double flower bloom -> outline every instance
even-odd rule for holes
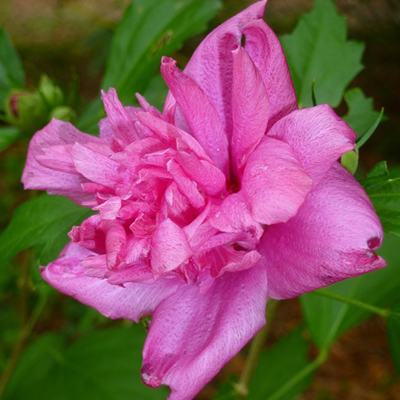
[[[102,95],[107,117],[101,121],[99,138],[82,133],[68,123],[54,120],[32,138],[23,177],[25,188],[46,190],[51,194],[65,195],[75,202],[99,211],[70,232],[71,241],[56,261],[41,269],[42,277],[57,289],[113,318],[124,318],[136,321],[151,313],[153,317],[144,349],[143,381],[154,388],[164,383],[172,388],[170,400],[191,399],[251,338],[264,324],[267,296],[279,299],[292,297],[384,266],[385,262],[373,252],[381,245],[383,235],[381,225],[366,194],[358,183],[338,162],[342,154],[354,148],[356,134],[326,105],[299,110],[285,58],[277,37],[262,19],[266,1],[260,1],[218,27],[201,44],[182,73],[173,59],[163,57],[160,70],[170,90],[162,114],[138,95],[141,108],[123,107],[113,89]]]

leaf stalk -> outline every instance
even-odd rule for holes
[[[352,298],[340,295],[336,293],[323,289],[319,289],[309,293],[329,298],[351,305],[356,306],[365,310],[379,315],[386,318],[393,313],[389,309],[385,309],[377,307],[359,300]]]
[[[250,383],[252,378],[260,356],[261,352],[263,349],[270,330],[271,325],[271,321],[275,312],[277,306],[279,302],[273,299],[268,299],[267,307],[266,312],[266,319],[267,323],[257,334],[253,339],[251,343],[249,353],[242,373],[238,383],[234,385],[235,391],[240,395],[240,399],[244,399],[248,396],[249,388]]]

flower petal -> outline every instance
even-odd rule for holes
[[[233,53],[233,71],[232,94],[232,111],[233,127],[231,145],[232,164],[235,172],[241,173],[249,155],[252,152],[266,132],[269,116],[269,102],[266,89],[261,77],[253,62],[246,52],[242,47],[238,47]]]
[[[284,141],[289,144],[306,171],[313,178],[315,186],[322,179],[334,163],[340,158],[343,153],[353,149],[356,136],[355,132],[341,119],[335,113],[329,105],[320,105],[315,107],[303,109],[295,111],[278,121],[268,133],[268,136],[277,138]]]
[[[169,218],[179,225],[183,226],[189,223],[194,217],[193,213],[193,209],[188,200],[186,196],[181,193],[176,182],[172,182],[168,187],[165,192],[161,208],[163,215]]]
[[[229,164],[228,141],[222,124],[219,116],[203,91],[194,80],[179,70],[176,66],[176,61],[167,57],[163,57],[161,65],[161,72],[169,88],[173,94],[188,124],[192,134],[202,146],[206,152],[218,167],[228,176]]]
[[[262,256],[256,250],[248,251],[238,251],[233,248],[233,246],[229,246],[224,244],[225,245],[218,246],[203,254],[199,258],[203,266],[204,265],[208,265],[210,269],[210,273],[213,278],[219,277],[228,272],[237,272],[254,267]]]
[[[190,179],[194,181],[204,190],[205,194],[218,197],[225,188],[226,179],[224,173],[212,163],[208,161],[199,159],[195,154],[182,151],[178,153],[176,158],[179,164]]]
[[[270,104],[270,117],[268,125],[269,129],[278,120],[293,111],[297,109],[297,103],[296,96],[283,50],[277,37],[268,25],[262,19],[249,22],[243,29],[243,33],[245,37],[245,49],[248,53],[253,61],[261,76],[267,91]]]
[[[106,250],[106,257],[107,269],[111,270],[119,266],[122,260],[120,259],[122,258],[120,254],[124,249],[126,245],[126,233],[124,228],[116,219],[111,221],[103,221],[107,224],[105,246]]]
[[[312,191],[295,217],[286,223],[268,227],[257,250],[264,256],[264,261],[268,270],[269,296],[275,298],[290,298],[336,282],[343,279],[356,276],[385,266],[385,262],[372,251],[380,247],[383,237],[382,227],[365,192],[353,177],[342,167],[337,162],[329,172],[324,180]]]
[[[215,376],[226,362],[230,360],[254,335],[265,323],[265,309],[267,296],[265,269],[256,266],[248,270],[235,273],[226,273],[220,278],[216,279],[210,288],[204,292],[196,285],[184,285],[174,294],[159,305],[153,317],[143,353],[142,379],[148,386],[157,387],[163,384],[170,386],[172,391],[169,400],[192,400],[205,384]]]
[[[95,254],[73,243],[69,243],[60,255],[58,259],[47,266],[41,268],[42,277],[51,285],[59,291],[74,298],[83,303],[94,308],[107,317],[115,319],[124,318],[138,322],[143,316],[152,314],[159,303],[174,293],[181,284],[182,279],[169,277],[149,284],[134,283],[126,282],[124,286],[109,284],[107,280],[90,277],[85,275],[85,269],[80,262],[87,257]]]
[[[103,254],[105,247],[105,239],[104,232],[102,228],[102,224],[103,220],[101,214],[95,214],[84,220],[80,226],[73,226],[71,230],[68,235],[72,241],[80,246],[90,250],[96,253]]]
[[[210,157],[205,152],[203,148],[195,138],[186,132],[167,122],[159,118],[158,118],[147,112],[138,112],[137,117],[142,124],[156,135],[165,141],[170,141],[172,146],[176,146],[178,149],[178,144],[183,147],[186,147],[196,154],[199,158],[211,161]],[[184,150],[184,148],[179,149]]]
[[[122,195],[130,189],[136,178],[131,172],[118,162],[115,161],[104,155],[78,143],[76,143],[72,149],[72,156],[75,167],[77,171],[90,181],[115,189],[117,195],[121,194]]]
[[[122,146],[126,146],[139,138],[138,134],[135,127],[134,122],[128,113],[126,109],[121,103],[118,98],[115,88],[110,88],[107,94],[102,90],[102,99],[107,114],[108,120],[112,129],[114,133],[114,137],[120,141]]]
[[[210,224],[214,227],[223,232],[239,232],[248,233],[253,236],[255,240],[259,240],[263,233],[263,229],[261,225],[253,219],[245,200],[243,198],[242,193],[234,193],[225,198],[222,203],[213,208],[213,213],[210,219]]]
[[[242,188],[240,192],[249,208],[255,221],[268,225],[287,221],[294,216],[310,191],[312,186],[312,181],[299,162],[289,145],[279,140],[266,136],[261,142],[249,158],[244,171],[242,182]]]
[[[153,273],[156,277],[170,271],[175,269],[192,255],[192,251],[188,242],[185,232],[177,225],[169,219],[166,219],[158,225],[153,237],[152,241],[151,264]]]
[[[167,162],[167,169],[175,181],[182,194],[186,196],[189,202],[196,208],[200,208],[204,206],[205,202],[204,198],[198,189],[197,184],[193,180],[189,179],[185,173],[179,165],[175,160],[171,160]]]
[[[101,119],[99,123],[100,137],[101,138],[106,140],[114,145],[116,140],[119,140],[118,150],[122,150],[122,148],[126,146],[121,146],[121,144],[125,143],[126,135],[124,135],[124,139],[118,138],[120,134],[115,132],[116,129],[124,129],[124,124],[128,125],[125,129],[131,130],[131,123],[134,123],[134,128],[136,132],[135,136],[140,134],[137,130],[136,121],[137,121],[136,114],[138,111],[143,112],[142,108],[137,107],[127,106],[123,107],[123,110],[118,111],[118,104],[113,105],[111,103],[109,112],[112,113],[113,118],[106,117]],[[117,107],[117,111],[115,112],[112,111],[112,107]],[[132,135],[129,132],[128,137]],[[117,97],[118,103],[119,101]]]
[[[88,181],[74,169],[71,157],[71,147],[75,142],[85,144],[99,146],[103,152],[107,142],[96,137],[81,132],[69,123],[53,119],[50,123],[34,135],[30,143],[28,153],[27,160],[23,174],[22,179],[25,189],[41,190],[45,190],[50,194],[65,195],[75,202],[81,204],[86,201],[93,199],[93,195],[84,193],[81,185]]]
[[[263,18],[265,8],[267,1],[263,0],[252,5],[214,29],[201,43],[192,56],[184,71],[190,77],[197,83],[204,92],[217,112],[228,136],[230,138],[232,127],[231,115],[232,81],[232,66],[233,60],[232,51],[240,46],[243,27],[251,21]]]

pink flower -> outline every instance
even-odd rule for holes
[[[382,242],[382,228],[366,194],[356,181],[338,162],[342,154],[354,148],[355,134],[327,105],[297,110],[295,95],[284,56],[277,38],[262,19],[266,1],[260,1],[218,27],[202,42],[182,73],[171,58],[162,58],[161,71],[170,91],[162,114],[138,96],[142,108],[122,107],[113,88],[102,97],[108,117],[100,122],[100,138],[81,133],[68,123],[54,120],[32,138],[22,181],[27,189],[45,189],[48,193],[65,195],[77,203],[99,211],[70,232],[71,240],[58,259],[41,270],[44,279],[59,290],[113,318],[126,318],[137,322],[142,316],[154,314],[144,349],[143,380],[149,386],[169,385],[171,389],[170,400],[192,399],[206,383],[216,375],[223,365],[241,349],[264,324],[267,296],[279,299],[292,297],[384,266],[385,262],[373,252]]]

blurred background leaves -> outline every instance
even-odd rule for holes
[[[166,398],[167,392],[164,388],[154,390],[147,387],[142,383],[138,372],[141,367],[141,352],[146,334],[140,325],[133,325],[128,327],[110,328],[88,334],[71,344],[64,333],[52,333],[41,336],[22,356],[4,395],[4,400],[15,400],[19,399],[30,400],[40,399],[45,400],[68,400],[72,399],[81,400],[91,399],[102,400],[130,400],[134,399],[149,400],[161,400]]]

